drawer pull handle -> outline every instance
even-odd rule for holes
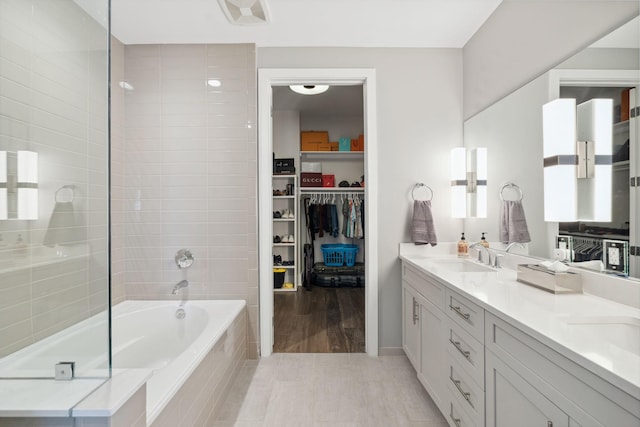
[[[474,407],[470,400],[470,397],[471,393],[467,392],[464,391],[461,386],[461,381],[459,380],[455,380],[452,375],[450,375],[450,379],[456,387],[461,394],[470,405],[470,406]]]
[[[470,357],[470,352],[468,351],[463,350],[461,346],[459,341],[454,341],[454,340],[450,338],[449,340],[452,345],[467,359],[471,358]]]
[[[449,415],[451,419],[456,426],[456,427],[460,427],[461,425],[460,423],[461,419],[459,418],[455,418],[453,411],[453,405],[451,402],[451,410]]]
[[[471,314],[462,312],[461,308],[458,306],[454,306],[450,304],[449,307],[452,310],[457,314],[464,319],[468,321],[470,319],[470,315]]]
[[[418,311],[417,309],[419,305],[415,299],[415,297],[411,297],[413,298],[413,324],[415,325],[419,319]]]

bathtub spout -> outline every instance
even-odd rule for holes
[[[189,282],[187,280],[183,280],[179,282],[173,287],[171,294],[175,295],[178,294],[179,290],[188,286],[189,286]]]

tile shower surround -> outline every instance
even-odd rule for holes
[[[256,69],[255,46],[251,44],[227,45],[124,45],[124,79],[135,88],[124,93],[124,105],[112,105],[113,109],[124,108],[124,139],[114,141],[114,185],[112,196],[115,211],[113,228],[114,260],[113,290],[125,299],[169,299],[172,285],[185,278],[189,280],[188,297],[199,299],[246,299],[248,312],[248,357],[257,357],[258,332],[257,194]],[[190,269],[181,272],[175,265],[174,254],[181,248],[190,248],[196,260]],[[220,88],[206,85],[208,78],[221,81]]]
[[[30,150],[38,152],[39,192],[39,219],[30,221],[0,221],[0,233],[8,247],[0,251],[0,262],[14,257],[9,251],[19,234],[28,245],[39,245],[44,241],[55,205],[54,192],[63,185],[74,185],[74,220],[65,217],[66,224],[73,224],[73,241],[88,244],[90,256],[82,260],[68,261],[14,271],[0,271],[0,358],[105,309],[108,305],[108,266],[107,187],[108,165],[107,122],[108,92],[107,36],[104,28],[94,21],[72,0],[61,0],[53,2],[24,0],[1,0],[0,8],[0,148],[7,151]]]

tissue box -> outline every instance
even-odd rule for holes
[[[543,266],[532,264],[519,264],[517,272],[517,281],[555,294],[582,293],[581,277],[579,274],[570,272],[555,272],[550,270]]]

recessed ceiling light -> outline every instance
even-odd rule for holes
[[[311,95],[320,94],[328,90],[329,86],[327,85],[290,85],[290,89],[297,93],[305,95]]]
[[[232,24],[243,25],[247,25],[264,24],[270,22],[270,18],[265,0],[218,0],[219,3],[226,17]]]
[[[212,87],[220,87],[222,84],[220,80],[214,79],[208,79],[206,84]]]

